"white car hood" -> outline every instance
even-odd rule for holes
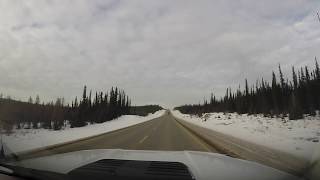
[[[100,149],[98,150],[87,150],[55,155],[32,159],[11,163],[11,164],[24,167],[61,173],[65,174],[76,168],[103,159],[141,160],[156,161],[163,161],[180,162],[186,165],[197,180],[243,180],[241,179],[250,180],[280,180],[291,179],[289,180],[301,179],[294,176],[273,168],[269,167],[253,162],[238,159],[219,154],[193,151],[152,151],[138,150]]]

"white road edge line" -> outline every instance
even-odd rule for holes
[[[208,143],[202,142],[204,141],[200,138],[196,136],[191,132],[183,126],[181,126],[183,125],[178,123],[182,123],[177,121],[179,120],[174,119],[176,123],[177,123],[179,127],[183,129],[186,133],[190,135],[190,137],[192,137],[194,141],[198,143],[209,152],[211,152],[213,151],[209,148],[211,147],[206,144]]]

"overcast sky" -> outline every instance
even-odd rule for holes
[[[246,76],[251,83],[262,76],[270,80],[272,70],[277,71],[277,64],[281,64],[285,73],[289,75],[291,66],[313,65],[315,56],[320,56],[320,24],[315,13],[320,9],[320,0],[207,0],[138,0],[134,1],[80,0],[0,0],[0,92],[25,101],[29,95],[35,97],[38,93],[41,99],[47,101],[63,95],[68,101],[82,94],[83,85],[87,84],[89,89],[106,91],[114,85],[123,88],[132,99],[133,104],[158,104],[168,107],[189,103],[197,103],[214,91],[217,96],[223,95],[226,87],[237,87],[239,83],[243,84]]]

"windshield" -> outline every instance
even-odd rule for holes
[[[1,145],[0,158],[2,163],[19,166],[32,159],[50,157],[67,153],[78,153],[84,150],[124,150],[128,152],[168,152],[163,158],[170,157],[170,153],[200,152],[207,156],[214,154],[228,158],[257,163],[297,177],[313,177],[315,167],[319,168],[320,136],[320,69],[319,65],[320,29],[320,1],[291,0],[287,1],[200,1],[56,1],[17,1],[5,0],[0,2],[0,109]],[[148,158],[136,155],[137,160],[161,160],[156,154]],[[200,170],[206,169],[202,162],[192,164]],[[176,155],[167,161],[185,162]],[[191,153],[189,161],[197,157]],[[27,168],[35,168],[31,165],[23,166]]]

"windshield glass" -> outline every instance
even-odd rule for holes
[[[320,1],[291,0],[287,1],[219,1],[112,1],[85,1],[19,1],[5,0],[0,2],[0,92],[1,162],[20,166],[22,161],[85,150],[127,150],[169,152],[163,157],[170,157],[170,152],[207,152],[202,155],[220,154],[224,157],[258,163],[295,176],[304,176],[314,173],[314,167],[319,167],[320,113],[320,62],[319,58],[320,36]],[[161,160],[156,154],[146,160]],[[172,161],[184,162],[177,156],[172,156]],[[190,155],[191,160],[197,157]]]

